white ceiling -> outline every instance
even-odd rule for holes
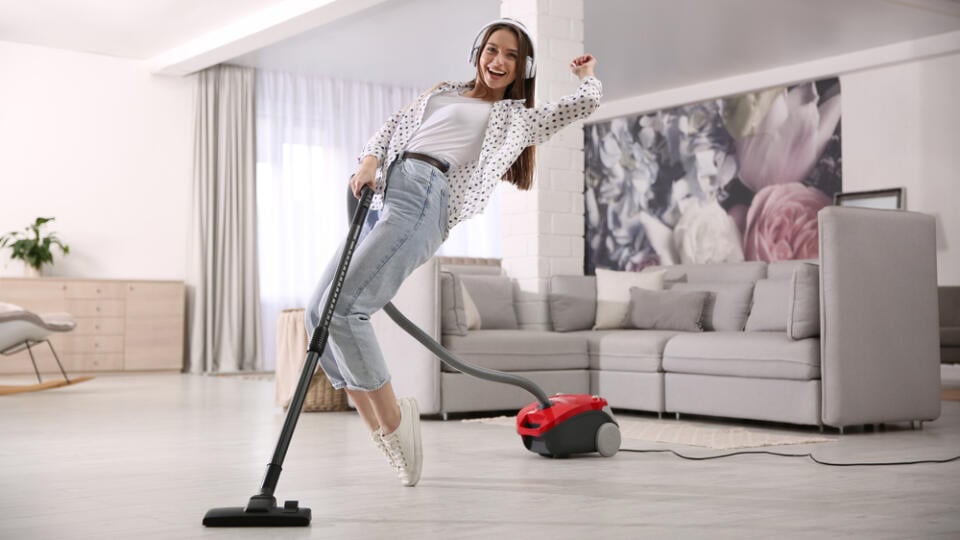
[[[584,0],[584,48],[598,57],[598,73],[605,82],[605,98],[610,100],[842,54],[913,39],[960,30],[960,0]],[[254,50],[222,60],[264,68],[422,87],[443,79],[470,77],[471,70],[465,59],[478,26],[499,15],[499,0],[387,0],[358,12],[356,0],[329,0],[347,14],[296,35],[269,36],[268,46],[262,36]],[[323,5],[323,0],[25,0],[0,2],[0,40],[26,43],[135,59],[151,59],[269,8]]]
[[[279,0],[5,0],[0,3],[0,40],[134,59],[148,59],[245,16],[279,3]]]

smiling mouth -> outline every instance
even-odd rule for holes
[[[506,75],[506,72],[498,72],[489,68],[487,68],[487,73],[494,77],[502,77]]]

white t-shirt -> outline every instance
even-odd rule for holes
[[[456,93],[448,93],[433,96],[428,101],[420,127],[412,136],[405,149],[412,152],[423,153],[448,162],[452,170],[478,159],[493,102],[462,96]]]

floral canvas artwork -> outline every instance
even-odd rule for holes
[[[741,94],[663,110],[621,117],[585,127],[586,186],[585,273],[592,276],[597,268],[638,271],[646,266],[694,263],[792,260],[818,257],[817,211],[832,203],[834,193],[841,192],[840,85],[837,77]]]

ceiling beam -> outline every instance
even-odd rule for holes
[[[285,0],[265,9],[258,11],[160,54],[149,60],[152,72],[160,75],[183,76],[209,67],[246,53],[289,38],[307,30],[328,24],[334,21],[370,8],[388,0]]]

